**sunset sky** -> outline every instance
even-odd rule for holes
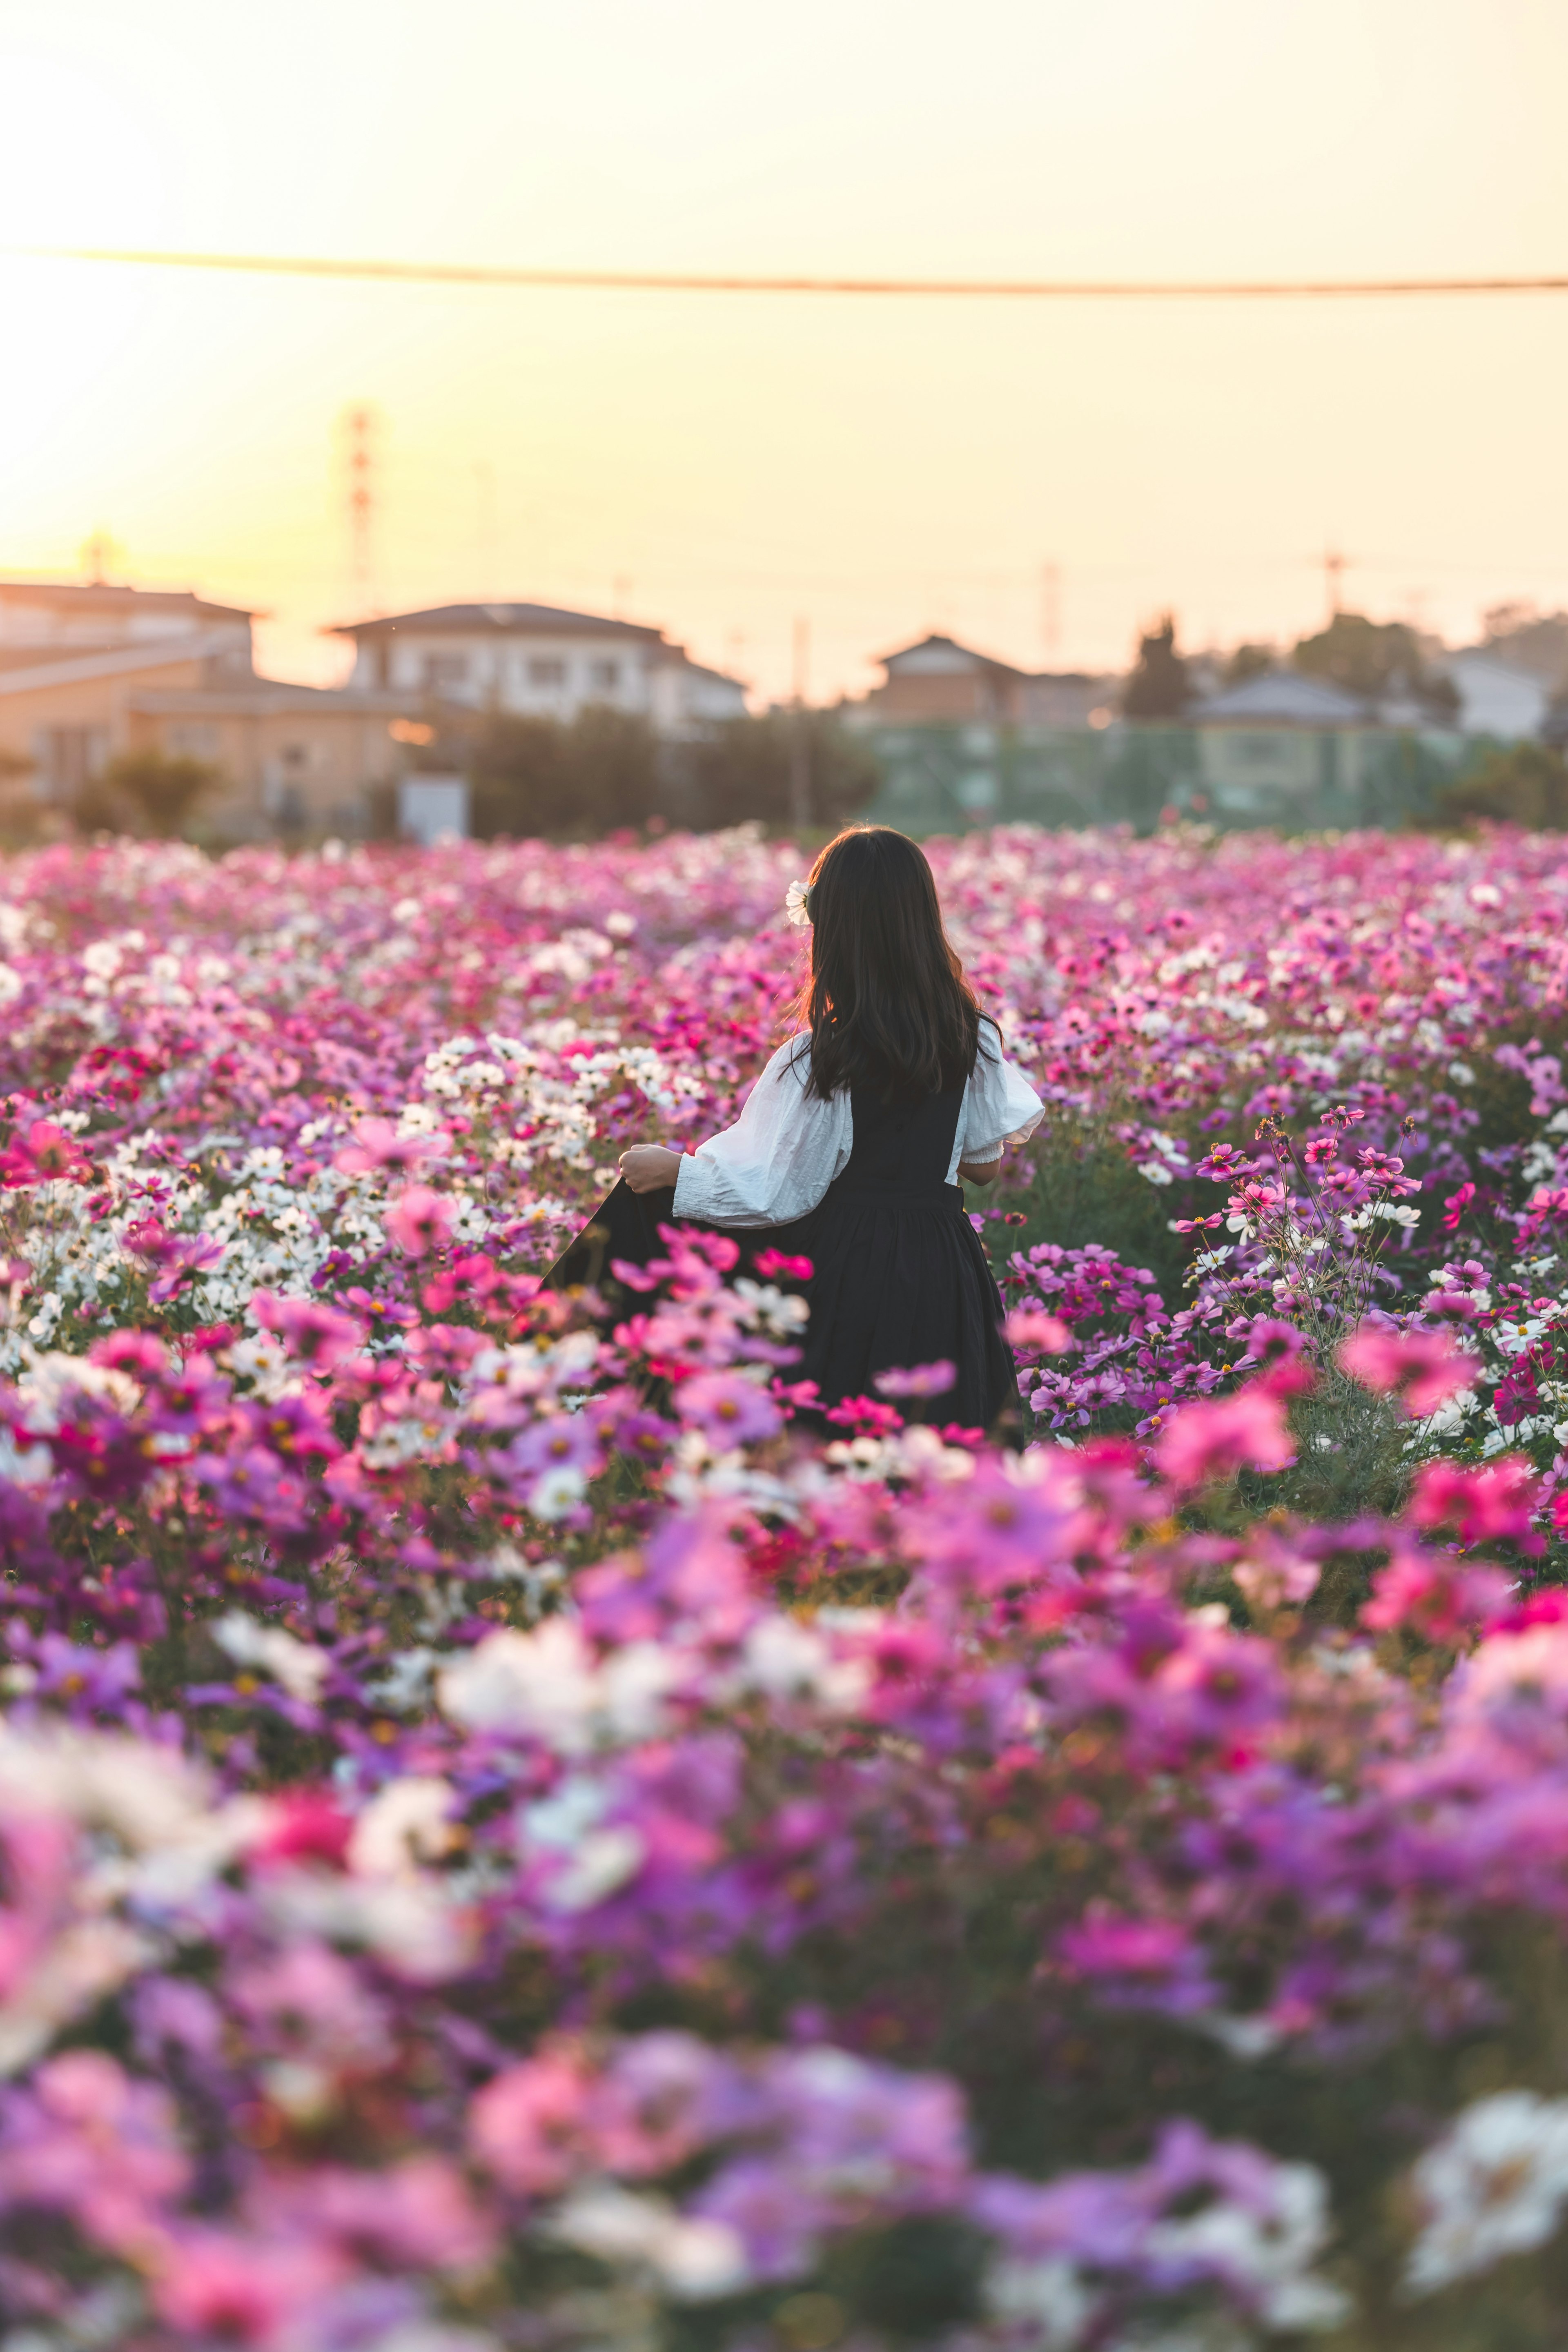
[[[319,628],[357,610],[344,511],[342,414],[355,402],[376,408],[379,498],[371,601],[383,610],[468,597],[538,598],[654,621],[768,695],[788,688],[793,621],[810,620],[814,697],[866,687],[872,656],[936,626],[1031,667],[1121,665],[1140,619],[1173,605],[1187,645],[1304,630],[1324,612],[1323,548],[1343,546],[1347,602],[1468,637],[1486,604],[1511,595],[1568,604],[1568,296],[1363,303],[1021,304],[319,285],[0,257],[0,573],[76,575],[89,535],[108,534],[112,573],[266,607],[262,657],[280,675],[331,678],[342,656]],[[1150,277],[1568,272],[1568,6],[1526,0],[0,0],[0,241],[611,268],[830,273]],[[1041,572],[1059,570],[1059,631],[1049,639]]]

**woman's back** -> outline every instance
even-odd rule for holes
[[[876,1192],[958,1192],[948,1181],[965,1088],[962,1083],[949,1090],[911,1100],[887,1102],[874,1087],[860,1087],[851,1090],[852,1130],[849,1160],[837,1181],[837,1189]]]

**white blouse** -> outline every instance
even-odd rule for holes
[[[788,1223],[816,1207],[849,1160],[853,1137],[851,1097],[847,1089],[826,1100],[808,1094],[809,1041],[803,1032],[777,1051],[759,1077],[736,1123],[681,1158],[673,1198],[675,1215],[724,1226],[756,1228]],[[961,1108],[946,1181],[954,1182],[961,1160],[983,1165],[1032,1135],[1044,1115],[1044,1105],[1016,1066],[983,1043]]]

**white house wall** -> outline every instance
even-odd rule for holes
[[[505,636],[401,630],[393,637],[361,641],[352,682],[356,688],[384,688],[414,698],[430,695],[476,707],[569,721],[589,704],[605,704],[647,717],[662,731],[678,731],[695,721],[729,718],[744,713],[744,689],[681,659],[656,656],[643,644],[624,637]],[[379,665],[385,647],[384,682]]]
[[[571,719],[587,703],[598,702],[637,712],[651,709],[647,667],[642,648],[623,639],[500,638],[440,631],[425,635],[401,632],[387,641],[386,686],[395,692],[416,696],[431,693],[476,707],[494,705],[516,713]],[[354,668],[355,686],[379,685],[377,640],[362,643]],[[557,664],[562,671],[558,680],[550,674]],[[605,673],[613,666],[613,682]]]

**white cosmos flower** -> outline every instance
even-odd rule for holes
[[[634,2265],[652,2270],[677,2299],[696,2301],[732,2294],[747,2282],[748,2270],[743,2248],[737,2233],[721,2221],[684,2216],[662,2197],[634,2193],[606,2180],[577,2190],[557,2211],[549,2225],[551,2235],[608,2263]]]
[[[234,1663],[243,1668],[258,1667],[272,1676],[294,1698],[307,1704],[315,1704],[330,1663],[326,1653],[301,1643],[280,1627],[264,1626],[242,1612],[234,1609],[216,1621],[210,1629],[215,1642]]]
[[[375,1795],[356,1820],[349,1847],[349,1861],[355,1874],[374,1878],[410,1874],[419,1863],[439,1859],[452,1845],[453,1790],[445,1780],[433,1776],[413,1775],[389,1781]]]
[[[654,1643],[629,1643],[599,1663],[573,1621],[555,1615],[528,1633],[506,1627],[488,1636],[468,1654],[444,1666],[437,1678],[440,1704],[447,1715],[470,1729],[513,1732],[539,1739],[563,1757],[584,1756],[598,1746],[619,1746],[659,1736],[666,1724],[665,1700],[689,1670],[679,1655]]]
[[[1412,2180],[1426,2222],[1407,2261],[1404,2283],[1412,2294],[1426,2294],[1489,2268],[1503,2256],[1541,2246],[1555,2233],[1568,2199],[1568,2099],[1543,2100],[1531,2092],[1515,2091],[1490,2095],[1468,2107],[1413,2168]]]

